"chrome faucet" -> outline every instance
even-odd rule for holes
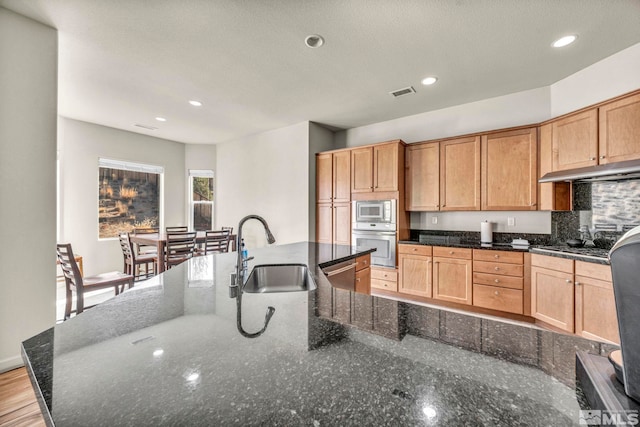
[[[243,259],[242,254],[242,228],[245,222],[250,219],[255,219],[261,222],[264,226],[267,240],[269,244],[275,243],[275,239],[269,228],[267,222],[261,217],[257,215],[248,215],[241,219],[238,226],[237,241],[236,240],[237,262],[235,272],[231,274],[231,278],[229,290],[230,298],[236,298],[237,304],[237,327],[239,332],[244,336],[248,338],[255,338],[264,333],[271,318],[275,312],[275,308],[270,306],[268,307],[263,328],[259,331],[254,333],[248,333],[243,329],[241,317],[242,309],[242,303],[241,305],[243,291],[245,270],[243,264],[254,257]]]
[[[261,217],[257,215],[248,215],[241,219],[238,226],[238,231],[236,239],[237,262],[235,272],[231,274],[230,293],[230,297],[234,298],[241,294],[244,283],[244,262],[251,260],[253,256],[243,260],[242,253],[242,228],[245,222],[251,219],[255,219],[261,222],[264,226],[267,240],[269,244],[275,243],[275,239],[266,221]]]

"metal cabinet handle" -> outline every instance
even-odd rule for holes
[[[497,254],[493,256],[497,259],[499,258],[499,255],[498,256]]]
[[[600,155],[600,159],[605,159],[606,156],[602,155],[601,157]]]
[[[449,251],[449,254],[454,254],[454,251]]]
[[[495,271],[499,271],[501,269],[499,267],[495,267]]]
[[[575,282],[576,287],[577,286],[580,286],[582,284],[579,282]]]
[[[495,283],[499,283],[499,279],[495,279],[495,281],[494,279]]]
[[[571,283],[572,281],[570,279],[566,279],[566,283]]]
[[[357,277],[356,282],[360,282],[361,280],[362,279],[358,278]]]
[[[590,157],[589,160],[592,161],[596,160],[596,158],[594,157]]]
[[[495,295],[499,295],[499,291],[495,291]]]

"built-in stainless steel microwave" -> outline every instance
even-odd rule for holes
[[[395,209],[396,200],[371,200],[367,201],[354,201],[352,208],[352,223],[377,223],[396,224],[396,207]]]

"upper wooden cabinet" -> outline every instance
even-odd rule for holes
[[[598,147],[598,112],[597,107],[589,110],[560,119],[552,122],[552,151],[553,171],[564,170],[592,166],[597,164]]]
[[[374,192],[391,192],[398,191],[399,187],[399,172],[405,172],[399,167],[400,157],[399,152],[405,150],[403,145],[399,140],[389,143],[383,143],[372,146],[360,148],[351,149],[351,193]]]
[[[316,199],[318,203],[349,203],[351,200],[350,194],[351,190],[351,154],[349,150],[338,152],[322,153],[316,154]]]
[[[440,188],[439,184],[440,176],[439,164],[440,160],[440,145],[437,141],[433,143],[413,145],[407,146],[406,153],[406,187],[405,204],[406,210],[425,211],[437,211],[440,207]]]
[[[603,164],[640,158],[640,94],[636,94],[625,98],[602,105],[599,109],[599,154],[598,159],[600,164]]]
[[[480,156],[480,136],[467,137],[440,142],[440,210],[449,211],[474,210],[480,210],[480,169],[481,165]]]
[[[538,184],[538,210],[552,210],[556,211],[565,210],[571,210],[572,206],[571,199],[571,183],[567,182],[557,182],[553,183],[546,183]],[[553,170],[552,127],[552,123],[543,124],[538,130],[539,146],[539,177],[542,177]]]
[[[537,128],[525,129],[482,135],[481,151],[482,155],[481,169],[482,173],[482,210],[536,210],[537,200]]]

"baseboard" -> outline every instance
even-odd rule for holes
[[[24,363],[20,355],[16,355],[15,357],[11,357],[6,359],[0,360],[0,373],[3,373],[20,367],[24,366]]]

